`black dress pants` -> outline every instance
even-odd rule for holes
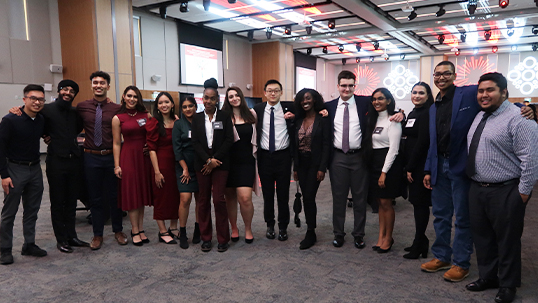
[[[79,192],[80,179],[82,179],[80,157],[65,158],[52,155],[48,155],[46,161],[46,173],[49,185],[50,199],[51,206],[50,208],[52,225],[57,242],[64,242],[77,237],[75,229],[76,213],[77,199]]]
[[[306,153],[299,153],[299,163],[296,163],[297,173],[303,197],[304,210],[306,222],[308,229],[316,229],[316,224],[317,208],[315,200],[320,183],[317,179],[318,166],[312,165],[311,158],[311,152]]]

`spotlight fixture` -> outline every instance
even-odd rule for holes
[[[511,51],[517,51],[517,45],[512,45],[511,47]]]
[[[360,59],[358,56],[356,59],[356,63],[360,63]],[[534,46],[533,44],[533,50],[534,48],[535,44]]]
[[[512,37],[514,33],[514,30],[512,29],[507,29],[507,30],[506,34],[510,37]]]
[[[374,62],[374,57],[372,56],[369,57],[370,62]]]
[[[342,52],[344,51],[344,46],[343,45],[339,45],[338,48],[339,51]]]
[[[346,65],[347,61],[346,57],[345,59],[344,57],[342,60],[342,65]]]
[[[455,52],[459,50],[458,48],[454,46],[455,47],[452,47],[450,51]]]
[[[497,53],[498,49],[498,46],[493,46],[492,49],[492,53]]]
[[[380,42],[376,41],[374,42],[373,43],[374,49],[377,50],[379,49],[379,43]]]
[[[479,50],[478,48],[474,48],[473,50],[473,54],[475,55],[478,54]]]
[[[400,60],[404,60],[406,55],[404,54],[400,54]]]
[[[360,52],[362,47],[361,43],[356,43],[356,45],[355,45],[358,53],[359,52]]]
[[[271,27],[267,27],[266,30],[266,35],[267,39],[271,39],[272,33],[272,29]]]
[[[534,35],[538,35],[538,25],[537,27],[536,25],[532,27],[532,32]],[[538,3],[537,1],[537,5],[538,7]]]
[[[537,51],[538,49],[538,43],[533,43],[532,45],[532,49],[533,51]]]
[[[236,0],[228,0],[228,3],[231,4],[235,4],[236,2]]]
[[[167,15],[167,6],[160,6],[159,8],[159,12],[160,16],[162,19],[166,19]]]
[[[189,12],[188,6],[188,2],[182,2],[180,5],[180,12],[184,13]]]
[[[439,36],[438,34],[438,40],[439,44],[443,45],[442,44],[444,43],[445,39],[445,38],[444,34],[440,34]]]
[[[209,11],[209,7],[210,7],[211,0],[203,0],[203,6],[205,11]]]
[[[492,34],[491,30],[488,30],[484,32],[484,37],[486,41],[490,40]]]
[[[311,55],[312,51],[312,48],[307,48],[306,53],[308,54],[306,55]]]
[[[286,26],[284,32],[285,35],[291,35],[291,26]]]
[[[253,30],[249,30],[247,33],[247,37],[249,42],[252,42],[253,40],[254,31]]]
[[[328,28],[331,29],[335,29],[336,24],[335,23],[335,19],[329,19],[328,24]]]
[[[312,31],[312,27],[313,28],[310,24],[310,26],[308,26],[305,28],[307,35],[310,35]]]
[[[446,12],[444,8],[444,5],[440,5],[439,9],[436,13],[436,15],[435,13],[436,17],[440,17],[444,15]]]
[[[477,1],[475,0],[469,0],[467,8],[470,15],[474,15],[477,7]]]
[[[458,49],[455,53],[456,56],[459,56],[460,55],[460,51]]]
[[[384,60],[387,61],[389,60],[390,56],[388,56],[388,55],[384,57]]]
[[[509,0],[499,0],[499,7],[503,9],[507,7],[509,4]]]
[[[413,10],[408,16],[408,21],[411,21],[417,17],[417,15],[416,10]]]
[[[327,46],[325,46],[322,48],[322,52],[325,54],[329,53],[328,52]]]
[[[466,33],[462,33],[460,36],[461,42],[464,43],[466,42]]]

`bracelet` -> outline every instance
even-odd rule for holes
[[[122,167],[119,166],[118,166],[113,169],[115,170],[117,169]]]
[[[209,158],[206,163],[206,165],[209,165],[211,162],[211,158]]]

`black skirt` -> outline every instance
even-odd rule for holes
[[[382,149],[373,149],[371,160],[369,193],[369,196],[374,199],[384,198],[385,199],[392,199],[401,195],[402,177],[403,170],[400,157],[397,156],[386,176],[385,183],[385,188],[380,188],[378,184],[379,177],[380,177],[387,153],[389,149],[387,148]]]

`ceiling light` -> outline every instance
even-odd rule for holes
[[[360,59],[358,56],[356,59],[356,63],[360,63]],[[533,48],[534,50],[534,46],[533,44]]]
[[[446,12],[444,8],[444,5],[440,5],[439,9],[436,13],[436,15],[435,13],[436,17],[440,17],[444,15]]]
[[[400,60],[404,60],[406,55],[404,54],[400,54]]]
[[[476,0],[469,0],[467,8],[468,8],[468,11],[470,15],[474,15],[475,11],[476,11],[477,5]]]
[[[271,39],[272,33],[272,29],[271,27],[267,27],[266,30],[266,35],[267,39]]]
[[[247,33],[247,37],[249,41],[250,42],[254,41],[253,40],[254,31],[253,30],[249,30]]]
[[[236,2],[236,0],[228,0],[228,3],[231,4],[235,4]]]
[[[512,29],[508,29],[506,32],[506,34],[510,37],[512,37],[514,33],[514,30]]]
[[[327,46],[325,46],[322,48],[322,52],[325,54],[329,53],[328,52]]]
[[[417,14],[415,10],[414,10],[409,14],[408,19],[408,21],[411,21],[417,17]]]
[[[209,11],[209,9],[211,1],[209,0],[203,0],[203,6],[205,11]]]
[[[342,60],[342,65],[346,65],[347,61],[346,57],[345,59],[344,57]]]
[[[460,51],[458,49],[456,52],[455,50],[455,55],[458,56],[460,55]]]
[[[305,28],[307,35],[310,35],[312,31],[312,27],[313,28],[310,24],[310,26],[308,26]]]
[[[344,51],[344,46],[343,45],[339,45],[338,48],[339,51],[342,52]]]
[[[385,51],[381,56],[381,58],[385,59],[389,57],[389,56]]]
[[[478,54],[479,50],[478,48],[474,48],[473,50],[473,54],[475,55]]]
[[[356,45],[355,45],[358,53],[359,52],[360,52],[362,47],[361,43],[356,43]]]
[[[451,50],[453,52],[455,52],[459,50],[457,47],[452,47]]]
[[[499,0],[499,7],[503,9],[507,7],[509,4],[509,0]]]
[[[389,56],[387,55],[388,56],[384,57],[384,60],[387,61],[389,60]]]
[[[180,12],[185,13],[189,11],[188,6],[188,2],[182,2],[180,5]]]
[[[374,49],[377,50],[379,49],[379,43],[380,42],[376,41],[374,42],[373,43]]]
[[[370,62],[374,62],[374,57],[372,56],[369,57]]]
[[[405,6],[400,9],[404,12],[408,12],[408,13],[413,11],[414,9],[408,2],[408,0],[406,6]]]
[[[533,26],[532,31],[532,32],[534,35],[538,35],[538,26]],[[538,7],[538,3],[537,1],[537,5]]]
[[[466,33],[462,33],[460,36],[462,44],[463,43],[467,42],[466,41]]]
[[[490,40],[492,34],[491,30],[486,31],[484,33],[484,37],[486,41]]]
[[[533,51],[537,51],[538,49],[538,43],[533,43],[532,45],[532,49]]]
[[[444,40],[445,42],[445,38],[444,34],[440,34],[439,36],[438,34],[438,40],[439,44],[443,44]]]
[[[498,49],[498,46],[493,46],[492,49],[492,53],[497,53]]]
[[[284,32],[285,35],[291,35],[291,26],[286,26]]]
[[[308,54],[306,55],[311,55],[312,51],[312,48],[307,48],[306,53]]]
[[[331,29],[335,29],[336,24],[335,23],[335,19],[329,19],[328,24],[328,28]]]
[[[167,13],[167,6],[160,6],[159,8],[159,12],[160,16],[162,19],[166,19]]]
[[[517,45],[512,45],[511,47],[511,51],[517,51]]]

